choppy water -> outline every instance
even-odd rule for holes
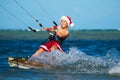
[[[89,80],[119,80],[120,78],[120,40],[66,40],[63,44],[63,48],[65,52],[66,53],[61,53],[61,52],[57,50],[50,53],[44,53],[39,56],[40,57],[33,58],[34,60],[42,62],[47,64],[51,64],[55,66],[54,68],[34,69],[28,69],[28,70],[16,68],[9,67],[7,60],[7,57],[11,56],[18,57],[26,57],[30,56],[37,50],[39,46],[44,40],[0,40],[0,80]]]

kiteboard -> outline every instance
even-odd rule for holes
[[[16,67],[24,69],[36,68],[34,69],[38,68],[36,69],[41,68],[47,68],[51,67],[51,65],[43,64],[44,63],[39,63],[34,61],[30,61],[25,58],[18,58],[12,57],[8,57],[8,63],[10,67]]]

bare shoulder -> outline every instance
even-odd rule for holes
[[[69,35],[71,33],[68,31],[66,31],[66,35]]]

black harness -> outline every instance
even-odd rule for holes
[[[55,32],[54,34],[50,34],[49,38],[42,43],[44,44],[50,41],[51,43],[50,47],[52,47],[52,40],[53,40],[57,41],[60,45],[61,46],[63,42],[66,38],[62,38],[57,35],[56,34]]]
[[[53,40],[57,41],[61,46],[63,42],[66,38],[62,38],[55,34],[54,35],[50,35],[49,38],[50,41]]]

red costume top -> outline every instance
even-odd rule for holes
[[[52,50],[50,50],[52,46],[56,46],[57,48],[58,49],[63,52],[64,52],[61,46],[63,42],[66,38],[67,37],[63,38],[65,37],[62,38],[57,35],[55,31],[55,34],[54,35],[50,35],[48,39],[43,43],[44,44],[39,47],[45,50],[45,51],[50,52]]]

